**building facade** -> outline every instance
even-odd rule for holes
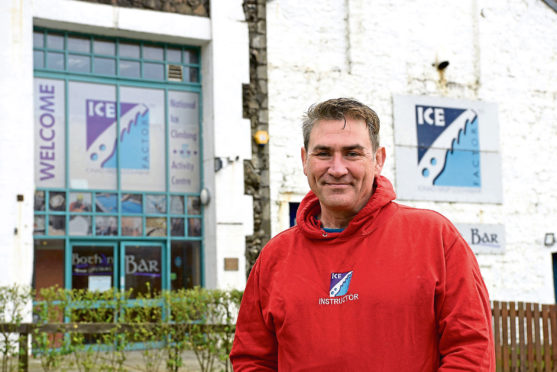
[[[288,0],[151,0],[137,1],[19,0],[0,3],[1,58],[0,206],[1,284],[32,284],[36,289],[56,284],[68,288],[103,289],[109,287],[145,290],[147,283],[159,290],[201,285],[211,288],[244,288],[247,270],[268,238],[291,225],[298,204],[309,189],[301,168],[301,116],[310,104],[333,97],[354,97],[374,107],[381,120],[381,143],[388,150],[384,173],[394,184],[400,203],[439,211],[456,224],[475,251],[492,299],[554,303],[557,260],[557,189],[555,185],[557,154],[551,140],[557,137],[557,14],[553,0],[518,0],[418,1],[402,5],[390,0],[323,0],[307,2]]]
[[[474,247],[491,299],[554,302],[555,254],[557,246],[552,238],[557,232],[557,194],[555,165],[557,153],[552,143],[557,134],[557,16],[553,2],[539,0],[515,1],[420,1],[401,4],[390,0],[370,1],[363,0],[304,2],[279,0],[268,2],[268,26],[271,186],[273,235],[290,225],[291,211],[309,189],[301,170],[300,149],[302,145],[301,116],[309,104],[333,97],[354,97],[373,107],[381,119],[381,142],[388,152],[383,172],[393,183],[400,203],[435,210],[445,215],[475,242],[482,238],[483,249]],[[416,166],[416,146],[428,146],[423,143],[411,143],[410,131],[420,126],[406,110],[416,108],[416,118],[420,108],[441,108],[448,125],[448,109],[473,110],[479,114],[482,193],[491,187],[492,196],[483,198],[455,196],[464,189],[478,193],[481,188],[465,187],[458,188],[429,186],[433,193],[424,197],[406,192],[408,179],[401,179]],[[447,190],[454,193],[443,200],[435,200]],[[465,152],[473,156],[478,151],[467,147]],[[430,114],[431,126],[436,128],[435,117]],[[487,118],[490,109],[495,116]]]
[[[0,141],[2,202],[6,212],[1,224],[2,284],[31,284],[38,289],[49,286],[103,290],[110,287],[146,291],[147,283],[156,290],[201,286],[240,289],[245,283],[245,236],[252,233],[251,197],[244,194],[243,161],[251,158],[250,122],[242,117],[242,85],[249,82],[249,53],[248,30],[241,1],[202,2],[196,1],[110,3],[67,0],[21,1],[3,3],[0,10],[2,37],[2,109],[5,113]]]

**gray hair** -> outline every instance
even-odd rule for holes
[[[316,123],[321,120],[344,120],[346,125],[346,118],[364,121],[368,130],[370,139],[372,146],[372,150],[375,151],[379,148],[379,135],[380,123],[379,118],[375,111],[369,107],[356,100],[348,98],[337,98],[318,103],[310,106],[304,116],[302,126],[304,142],[304,147],[307,152],[311,130]]]

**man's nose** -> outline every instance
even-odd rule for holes
[[[336,178],[339,178],[343,176],[348,173],[345,162],[345,160],[341,154],[334,154],[331,159],[331,161],[330,165],[328,169],[328,173],[332,176]]]

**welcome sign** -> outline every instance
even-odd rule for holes
[[[501,178],[501,163],[499,149],[497,106],[490,103],[421,96],[394,96],[395,145],[397,194],[399,199],[498,203],[502,203]]]
[[[65,183],[65,97],[64,82],[60,80],[35,78],[34,83],[34,111],[35,123],[34,128],[35,134],[34,139],[34,151],[35,185],[38,187],[64,187]]]

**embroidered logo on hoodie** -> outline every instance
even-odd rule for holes
[[[353,271],[343,273],[331,273],[330,287],[329,296],[332,297],[339,297],[345,295],[348,291],[348,290],[352,276]]]
[[[358,294],[351,294],[347,295],[350,283],[352,277],[353,271],[338,273],[331,273],[330,280],[329,298],[319,298],[318,303],[326,305],[333,304],[341,304],[347,301],[351,301],[358,300]]]

